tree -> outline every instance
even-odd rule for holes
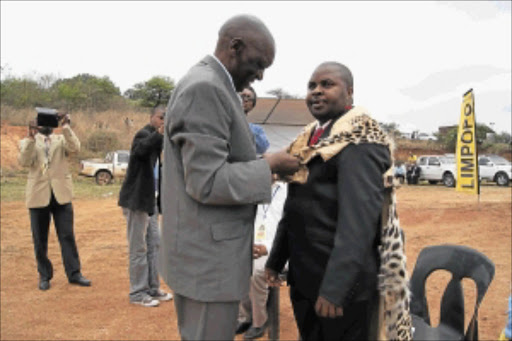
[[[440,136],[439,137],[440,142],[443,143],[446,149],[455,151],[457,143],[457,139],[458,127],[454,127],[445,134]],[[486,139],[487,133],[494,133],[494,130],[484,124],[480,124],[476,123],[476,136],[477,144],[480,144]]]
[[[25,78],[8,77],[0,82],[0,92],[1,104],[8,105],[19,108],[38,105],[47,105],[51,100],[50,96],[36,81]]]
[[[165,105],[169,100],[171,93],[175,86],[173,81],[170,77],[162,76],[155,76],[147,81],[138,83],[124,92],[124,96],[132,100],[140,101],[140,105],[146,107],[153,107],[164,104]]]
[[[109,109],[119,104],[119,100],[126,101],[121,97],[119,88],[107,77],[99,77],[88,74],[79,74],[71,78],[59,79],[51,75],[43,75],[35,79],[26,76],[22,78],[7,76],[1,80],[1,101],[2,105],[9,105],[17,108],[35,106],[48,106],[68,110],[88,110],[101,111]],[[5,72],[4,67],[1,72]]]
[[[449,150],[451,152],[455,152],[456,146],[458,127],[454,127],[450,129],[444,134],[440,135],[438,135],[438,141],[439,141],[444,145],[445,149]]]
[[[504,132],[499,133],[501,134],[497,134],[495,138],[497,144],[498,143],[511,143],[512,141],[512,137],[510,133]]]
[[[44,89],[50,89],[53,84],[57,81],[57,78],[52,74],[47,74],[39,77],[38,82],[39,86]]]
[[[399,126],[397,123],[393,122],[388,123],[380,122],[379,123],[381,127],[388,135],[394,139],[400,138],[401,134],[399,130]]]
[[[267,95],[268,94],[275,96],[280,99],[294,99],[298,98],[298,96],[292,95],[287,92],[281,88],[277,88],[267,91]]]
[[[56,94],[60,106],[64,107],[68,110],[75,109],[103,111],[111,108],[116,101],[120,96],[120,89],[106,76],[100,78],[96,76],[88,74],[80,74],[71,78],[55,81],[51,88]]]

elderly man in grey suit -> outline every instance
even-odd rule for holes
[[[298,170],[299,160],[283,151],[257,158],[254,141],[243,110],[238,93],[255,80],[261,80],[265,69],[272,64],[275,53],[274,39],[268,29],[259,19],[252,16],[240,15],[230,19],[221,27],[214,55],[208,55],[191,69],[178,83],[169,102],[165,122],[162,182],[162,205],[163,217],[161,259],[161,275],[174,292],[179,331],[183,340],[224,340],[235,339],[239,301],[248,294],[252,260],[253,228],[256,204],[270,202],[272,173],[291,174]]]

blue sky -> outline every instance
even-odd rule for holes
[[[108,76],[122,91],[155,75],[166,75],[178,81],[191,66],[205,55],[213,52],[218,29],[226,19],[236,14],[245,13],[256,15],[266,23],[276,39],[277,52],[274,64],[266,71],[263,81],[254,84],[259,96],[268,96],[265,92],[278,87],[292,94],[304,96],[308,79],[316,66],[324,61],[333,60],[346,64],[353,72],[355,80],[355,104],[367,107],[378,121],[397,122],[403,131],[435,132],[438,126],[457,124],[463,94],[470,88],[474,88],[477,121],[493,125],[498,132],[511,130],[512,39],[511,1],[406,2],[266,1],[151,2],[121,1],[49,2],[45,1],[29,2],[1,1],[1,64],[6,70],[3,75],[38,77],[44,74],[52,74],[58,77],[70,77],[80,73]]]

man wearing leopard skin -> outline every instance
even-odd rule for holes
[[[391,142],[361,107],[352,107],[353,81],[351,71],[340,63],[328,62],[317,67],[309,81],[306,101],[310,111],[317,121],[307,126],[289,148],[291,154],[299,157],[304,165],[290,180],[288,199],[285,204],[283,217],[279,225],[272,250],[266,265],[267,277],[270,285],[279,285],[278,274],[288,259],[289,263],[288,282],[290,286],[290,295],[300,335],[302,340],[360,340],[377,338],[379,290],[384,304],[386,335],[389,339],[410,339],[410,319],[408,313],[408,295],[402,237],[395,211],[394,189],[387,188],[386,176],[392,168]],[[388,283],[400,283],[390,288]]]

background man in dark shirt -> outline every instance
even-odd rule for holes
[[[161,291],[157,267],[158,253],[160,242],[158,223],[158,208],[156,204],[155,171],[155,166],[158,167],[162,148],[165,108],[161,106],[153,108],[150,118],[150,123],[136,133],[132,143],[127,173],[120,191],[118,204],[123,208],[123,213],[127,222],[127,233],[129,252],[130,291],[129,295],[130,303],[149,307],[158,306],[160,301],[167,301],[172,299],[172,294]]]

